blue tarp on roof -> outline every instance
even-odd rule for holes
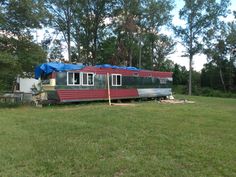
[[[49,74],[53,72],[53,71],[60,72],[58,71],[74,70],[79,70],[85,67],[84,65],[80,64],[69,64],[54,62],[50,62],[48,63],[44,63],[36,67],[35,72],[35,78],[38,79],[40,77],[42,73]]]
[[[118,69],[131,70],[135,71],[139,71],[141,69],[134,67],[130,67],[118,66],[107,64],[104,64],[100,65],[96,65],[96,67],[101,68],[107,68]]]
[[[44,63],[36,67],[35,72],[35,77],[36,79],[40,78],[41,74],[46,74],[46,75],[51,73],[55,71],[56,72],[64,71],[69,70],[80,70],[84,68],[86,66],[82,64],[69,64],[54,62],[50,62],[48,63]],[[106,68],[119,69],[130,70],[137,71],[141,70],[141,69],[134,67],[128,67],[118,66],[107,64],[103,64],[101,65],[96,65],[97,68]]]

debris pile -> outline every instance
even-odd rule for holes
[[[174,104],[178,104],[191,103],[191,104],[196,102],[192,101],[189,101],[185,99],[179,99],[181,100],[173,99],[171,100],[161,100],[160,103],[165,103]]]

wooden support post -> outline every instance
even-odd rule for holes
[[[109,104],[111,107],[111,101],[110,90],[110,86],[109,73],[107,73],[107,81],[108,95]]]

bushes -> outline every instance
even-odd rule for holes
[[[183,85],[173,85],[172,87],[172,91],[175,95],[175,93],[180,94],[187,94],[187,86]]]
[[[200,87],[194,86],[192,89],[192,94],[195,95],[200,96],[217,97],[232,98],[236,98],[236,93],[228,92],[224,92],[220,90],[215,90],[211,88],[207,87]],[[173,85],[173,93],[182,94],[186,94],[188,93],[188,89],[187,86],[183,85]]]
[[[20,106],[23,104],[17,103],[1,103],[0,101],[0,109],[3,108],[15,108]]]
[[[236,94],[229,92],[225,92],[218,90],[216,90],[209,88],[206,87],[204,88],[199,89],[201,90],[201,95],[204,96],[217,97],[232,98],[236,98]]]

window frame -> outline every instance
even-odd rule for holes
[[[122,86],[122,74],[111,74],[112,82],[112,86]],[[120,76],[120,85],[117,84],[117,80],[117,76]],[[116,78],[116,83],[114,85],[113,82],[113,76],[115,76]]]
[[[94,80],[95,74],[96,73],[90,72],[82,72],[81,79],[81,85],[84,86],[94,86],[94,82],[95,78]],[[88,80],[89,82],[89,74],[92,74],[92,78],[93,84],[89,84]],[[84,84],[83,79],[84,78],[83,75],[86,74],[87,76],[87,84]]]
[[[167,84],[167,79],[163,78],[159,78],[159,81],[161,85]]]
[[[67,72],[67,85],[70,86],[81,86],[81,72],[72,72]],[[79,75],[79,84],[75,84],[75,74],[78,73]],[[71,74],[72,73],[73,75],[72,79],[73,83],[71,85],[69,82],[69,74]]]

